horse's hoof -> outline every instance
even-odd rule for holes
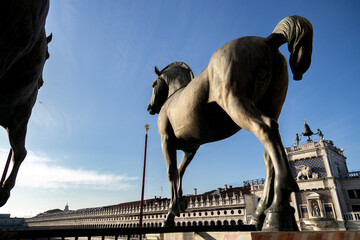
[[[10,196],[10,191],[8,191],[8,190],[4,188],[0,188],[0,207],[2,207],[6,203]]]
[[[256,230],[259,231],[263,230],[262,229],[265,218],[266,217],[265,214],[260,214],[262,213],[255,212],[251,218],[250,223],[250,225],[254,225]]]
[[[267,231],[271,232],[278,231],[299,231],[298,228],[294,215],[295,211],[293,207],[289,207],[280,211],[272,210],[269,209],[265,211],[266,216],[265,219],[262,229],[262,231]]]
[[[175,220],[175,215],[171,213],[169,213],[166,218],[163,225],[165,227],[175,227],[175,223],[174,218]]]
[[[180,209],[181,212],[185,212],[185,210],[186,210],[188,206],[188,202],[186,198],[187,197],[182,197],[184,196],[180,197],[179,201]]]

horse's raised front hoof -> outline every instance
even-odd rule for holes
[[[6,203],[10,196],[10,191],[8,191],[8,190],[4,188],[0,188],[0,207],[2,207]]]
[[[181,196],[179,200],[180,210],[181,212],[185,212],[185,210],[186,210],[188,206],[188,202],[186,198],[187,197],[182,196],[182,198]]]
[[[163,227],[175,227],[175,223],[174,218],[175,220],[175,215],[172,213],[168,213],[168,214],[164,222]]]
[[[260,213],[257,211],[255,211],[255,212],[252,216],[250,221],[250,225],[254,225],[256,230],[259,231],[263,230],[262,229],[265,218],[265,214],[261,213]]]
[[[294,208],[290,206],[289,208],[283,209],[278,211],[269,209],[265,211],[266,216],[265,219],[262,229],[262,231],[274,232],[275,231],[299,231],[298,228],[294,215],[295,210],[294,209]]]

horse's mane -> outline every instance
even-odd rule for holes
[[[186,63],[177,61],[178,62],[174,62],[168,65],[163,69],[162,68],[161,73],[165,73],[163,72],[172,68],[182,68],[189,71],[190,75],[190,82],[194,77],[194,75],[191,69]]]

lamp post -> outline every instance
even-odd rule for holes
[[[149,126],[147,123],[145,126],[146,131],[145,138],[144,158],[143,170],[142,187],[141,199],[140,206],[140,218],[139,227],[142,227],[143,210],[144,200],[144,192],[145,178],[146,160],[147,142]]]

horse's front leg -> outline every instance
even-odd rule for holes
[[[197,151],[198,147],[195,148],[191,150],[183,150],[183,157],[181,162],[178,167],[179,178],[178,179],[178,189],[179,197],[180,211],[183,212],[187,209],[187,202],[186,198],[182,196],[183,192],[182,191],[182,179],[185,171],[188,165],[189,165]]]
[[[8,135],[10,143],[13,153],[13,165],[12,170],[9,176],[4,183],[4,184],[0,189],[0,207],[6,203],[10,196],[10,191],[15,185],[16,178],[21,164],[25,158],[27,153],[25,146],[25,139],[27,128],[27,121],[16,128],[7,128]]]
[[[171,201],[168,214],[165,221],[164,225],[165,227],[170,226],[175,226],[174,220],[175,216],[180,216],[179,196],[178,187],[179,176],[177,167],[176,150],[173,143],[168,135],[161,135],[161,145],[164,157],[166,162],[168,178],[170,183],[171,195]]]

